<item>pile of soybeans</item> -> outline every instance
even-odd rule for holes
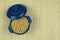
[[[22,18],[15,20],[12,21],[11,26],[14,31],[14,32],[19,33],[23,33],[28,29],[29,23],[26,17],[22,17]]]

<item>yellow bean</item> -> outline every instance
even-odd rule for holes
[[[29,25],[29,23],[26,17],[22,17],[21,19],[13,20],[11,24],[11,26],[14,31],[14,32],[18,33],[22,33],[25,32]]]

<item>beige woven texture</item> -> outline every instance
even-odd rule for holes
[[[60,40],[60,0],[0,0],[0,40]],[[9,32],[8,28],[10,21],[7,17],[6,14],[7,9],[11,6],[15,4],[17,4],[18,3],[26,5],[28,10],[27,11],[27,15],[31,17],[32,21],[31,26],[30,24],[30,29],[26,34],[22,35],[17,35]]]

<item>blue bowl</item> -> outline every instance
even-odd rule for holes
[[[20,35],[24,34],[29,30],[31,22],[32,22],[31,18],[29,16],[25,16],[27,19],[29,23],[29,25],[25,32],[22,33],[18,33],[14,32],[14,31],[11,26],[11,24],[13,20],[10,21],[10,24],[8,28],[11,33],[14,33]]]
[[[26,6],[25,6],[21,4],[17,4],[12,6],[8,9],[7,13],[7,17],[12,20],[18,19],[24,16],[25,16],[25,15],[27,11],[27,10]]]

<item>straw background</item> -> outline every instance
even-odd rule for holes
[[[0,0],[0,40],[60,40],[60,0]],[[8,27],[10,22],[11,21],[7,18],[6,13],[9,7],[15,4],[19,4],[18,3],[26,5],[28,10],[27,12],[27,16],[28,15],[31,17],[32,21],[32,23],[30,29],[27,33],[23,35],[19,35],[13,34],[9,32]]]

